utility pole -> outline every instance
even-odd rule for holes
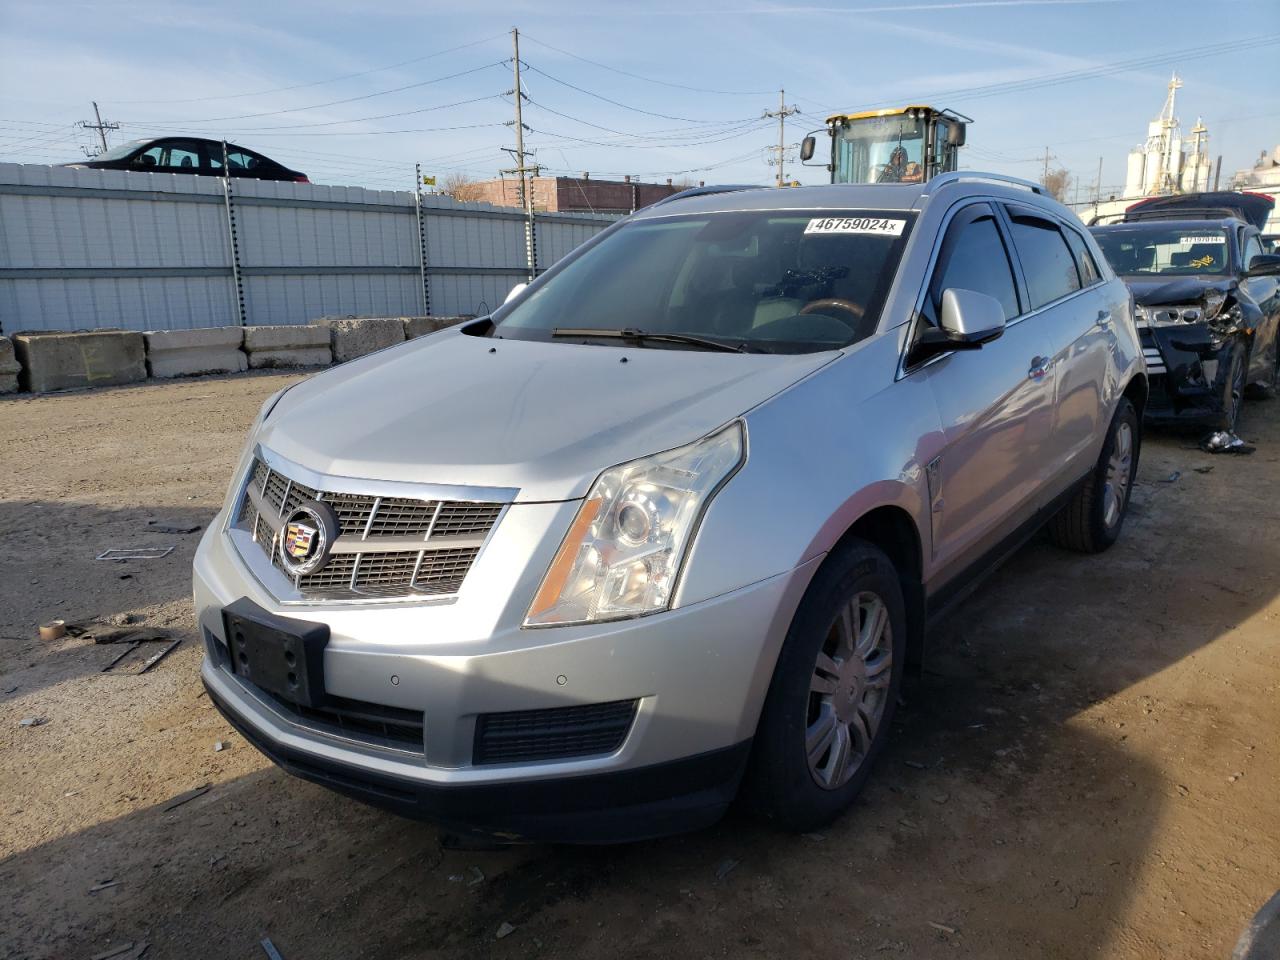
[[[1095,182],[1094,195],[1095,204],[1100,200],[1100,193],[1103,164],[1103,157],[1100,156],[1099,159],[1097,177]]]
[[[96,122],[91,124],[89,121],[80,121],[77,125],[85,129],[92,129],[98,132],[101,141],[103,153],[108,150],[108,146],[105,134],[108,130],[118,130],[120,125],[115,122],[103,122],[100,114],[99,107],[96,101],[91,101],[94,111]]]
[[[785,158],[788,147],[785,141],[785,117],[801,113],[800,109],[794,105],[789,107],[785,103],[785,90],[780,88],[779,105],[777,111],[765,110],[762,116],[766,118],[778,117],[778,145],[768,149],[776,154],[775,159],[769,161],[770,165],[777,165],[778,169],[776,185],[780,187],[785,186]]]
[[[522,103],[524,96],[521,83],[521,66],[518,29],[513,27],[511,31],[513,42],[515,125],[516,146],[514,151],[505,150],[513,155],[517,165],[513,169],[499,171],[503,173],[515,173],[519,178],[519,192],[525,214],[525,231],[528,278],[530,282],[536,278],[537,264],[532,187],[528,174],[536,176],[540,169],[537,165],[530,166],[527,160],[531,152],[525,150],[523,135],[526,128],[522,120]]]
[[[1048,180],[1050,157],[1050,149],[1047,145],[1045,149],[1042,184],[1047,186]]]

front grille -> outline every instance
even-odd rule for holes
[[[351,739],[379,746],[388,746],[399,749],[410,747],[416,752],[423,751],[423,712],[387,706],[342,697],[328,696],[324,707],[314,708],[293,703],[255,686],[255,692],[269,701],[279,710],[296,718],[310,728]]]
[[[379,496],[317,489],[295,481],[256,458],[244,502],[235,525],[252,535],[257,545],[276,568],[290,577],[302,598],[312,600],[449,596],[457,592],[503,509],[503,504],[465,501],[445,501]],[[339,519],[340,535],[327,563],[317,571],[296,578],[286,573],[278,555],[278,532],[285,518],[305,500],[323,500],[333,508]],[[378,549],[387,538],[412,541],[403,549]]]
[[[472,762],[477,765],[536,761],[609,754],[617,750],[626,738],[636,713],[638,700],[626,700],[591,705],[484,714],[477,718]]]

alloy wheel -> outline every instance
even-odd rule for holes
[[[809,690],[805,746],[810,773],[819,787],[832,791],[847,784],[867,758],[885,712],[892,675],[893,642],[889,611],[882,597],[866,591],[858,593],[836,616],[817,655]]]
[[[1103,522],[1108,530],[1113,529],[1119,522],[1123,515],[1132,474],[1133,432],[1130,424],[1123,420],[1118,423],[1112,446],[1111,454],[1107,462],[1103,494]]]

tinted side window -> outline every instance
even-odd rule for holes
[[[1260,241],[1258,235],[1255,234],[1248,237],[1245,243],[1242,261],[1243,268],[1247,270],[1252,262],[1253,258],[1263,254],[1263,249]]]
[[[1020,313],[1010,261],[993,213],[984,205],[978,208],[981,213],[962,211],[948,229],[930,287],[926,313],[928,319],[936,325],[940,314],[942,295],[948,288],[959,288],[980,292],[999,300],[1004,308],[1006,319],[1011,319]]]
[[[1100,281],[1101,277],[1098,267],[1084,239],[1073,229],[1067,228],[1062,231],[1067,239],[1075,258],[1083,286],[1090,286]]]
[[[1073,255],[1057,226],[1052,221],[1010,210],[1013,240],[1023,267],[1032,310],[1081,288],[1080,278]]]
[[[193,172],[200,167],[199,144],[189,141],[174,140],[165,142],[160,145],[159,166],[167,168]]]

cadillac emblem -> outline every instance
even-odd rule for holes
[[[331,507],[321,502],[309,500],[303,502],[286,517],[279,539],[279,560],[285,571],[293,576],[300,576],[316,572],[328,561],[332,547],[340,531],[338,518]]]

